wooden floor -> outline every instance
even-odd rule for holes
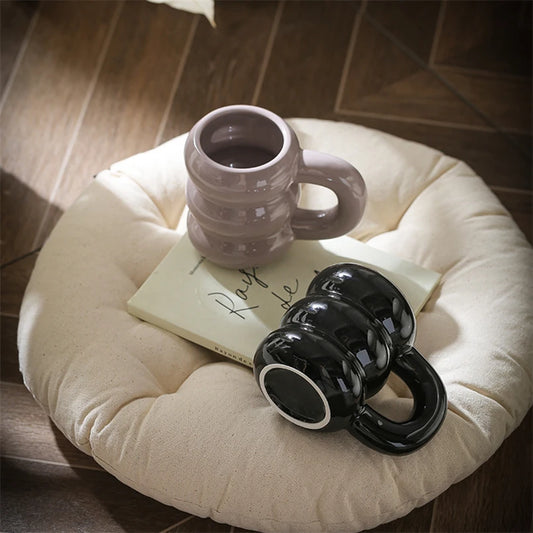
[[[286,116],[306,116],[354,122],[430,145],[468,162],[485,180],[532,241],[531,124],[531,1],[515,2],[266,1],[216,3],[216,30],[203,17],[142,1],[54,2],[16,2],[1,1],[0,113],[2,184],[1,241],[2,484],[1,531],[164,531],[168,532],[239,531],[235,528],[187,515],[147,498],[121,484],[67,442],[44,415],[23,386],[17,363],[16,332],[21,298],[41,246],[57,220],[98,171],[127,156],[148,149],[186,130],[207,111],[229,103],[254,103]],[[532,531],[531,419],[530,415],[480,470],[425,506],[396,521],[379,527],[378,531]]]

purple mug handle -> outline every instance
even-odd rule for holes
[[[316,240],[333,238],[350,232],[358,223],[361,219],[365,208],[367,194],[364,180],[358,170],[343,159],[327,154],[310,150],[301,150],[297,174],[294,183],[310,183],[328,188],[334,192],[337,198],[337,205],[325,210],[296,208],[291,221],[291,225],[296,239]]]

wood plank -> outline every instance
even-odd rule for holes
[[[2,266],[2,280],[4,280],[4,271],[3,266],[34,250],[32,239],[33,234],[25,231],[35,231],[40,225],[45,212],[50,211],[58,217],[62,211],[57,207],[36,193],[22,181],[0,168],[0,192],[1,198],[0,223],[2,230],[2,238],[0,242],[0,262]],[[11,285],[12,279],[6,279],[9,283],[2,286],[2,312],[6,312],[4,306],[7,298],[11,298],[12,293],[23,290],[25,286]],[[18,310],[9,309],[8,312],[17,314]],[[14,294],[15,299],[20,301],[19,294]],[[15,269],[9,268],[10,273]]]
[[[493,191],[502,203],[509,211],[514,220],[520,229],[525,235],[529,242],[533,244],[533,195],[531,191],[522,191],[493,188]]]
[[[477,37],[482,41],[487,40],[486,46],[493,46],[493,42],[490,38],[497,32],[507,39],[509,33],[502,30],[504,26],[510,26],[514,17],[516,26],[520,24],[518,13],[512,14],[513,10],[520,11],[521,6],[516,3],[510,3],[504,17],[496,17],[495,3],[480,8],[481,2],[477,7],[472,3],[462,3],[457,10],[457,5],[444,6],[439,2],[400,2],[383,1],[369,3],[366,10],[366,16],[390,34],[440,77],[444,79],[463,98],[484,114],[494,124],[503,128],[529,133],[531,129],[531,81],[529,76],[506,76],[477,68],[478,63],[469,68],[451,66],[433,65],[431,55],[434,43],[437,56],[447,46],[451,45],[449,31],[461,21],[476,20],[476,27],[480,25],[486,37]],[[436,33],[439,11],[444,12],[442,32]],[[452,41],[454,45],[464,43],[463,33]],[[487,59],[494,59],[494,50],[486,51]],[[482,11],[481,19],[474,16]],[[463,18],[458,20],[459,12],[463,13]],[[476,32],[472,32],[470,22],[468,35]],[[486,16],[493,10],[492,16]]]
[[[93,176],[113,163],[141,151],[149,150],[154,146],[164,113],[172,94],[174,80],[186,50],[187,38],[195,15],[161,5],[145,2],[126,2],[123,7],[96,84],[67,163],[61,175],[53,200],[61,206],[69,206],[90,182]],[[58,213],[49,212],[37,238],[37,244],[42,243],[57,220]]]
[[[24,293],[34,267],[38,253],[33,253],[11,264],[3,265],[0,270],[1,280],[1,297],[0,310],[2,315],[6,315],[14,317],[18,316]],[[2,225],[3,232],[7,228]]]
[[[2,494],[2,515],[1,524],[2,530],[14,532],[41,531],[60,531],[98,533],[104,532],[145,531],[160,531],[185,518],[186,514],[147,497],[126,486],[104,471],[81,469],[8,458],[3,458],[1,472]]]
[[[1,424],[2,434],[2,455],[65,465],[77,466],[82,468],[101,469],[99,465],[90,457],[73,446],[53,424],[47,415],[37,404],[28,390],[22,384],[9,383],[2,381],[0,387],[2,410]]]
[[[285,4],[271,52],[270,59],[257,103],[283,116],[303,116],[321,118],[328,118],[332,117],[339,85],[354,23],[360,2],[302,2],[292,1]]]
[[[423,0],[398,2],[393,0],[383,0],[378,2],[369,2],[366,7],[366,16],[372,18],[374,22],[378,23],[389,32],[415,55],[427,63],[430,59],[441,3],[436,1],[428,2]]]
[[[233,529],[230,525],[218,523],[210,519],[197,517],[194,516],[189,519],[186,519],[165,531],[164,533],[220,533],[230,533]]]
[[[381,525],[373,529],[367,531],[374,533],[400,533],[404,532],[417,533],[424,533],[430,530],[433,513],[434,501],[432,501],[419,508],[416,508],[408,514],[393,521]]]
[[[532,5],[529,0],[518,1],[448,2],[444,4],[443,18],[434,57],[435,64],[442,64],[465,68],[492,72],[498,74],[508,74],[530,76],[532,67],[532,20],[531,13]]]
[[[41,3],[39,17],[0,114],[0,163],[5,173],[25,185],[28,199],[19,199],[16,208],[18,215],[18,223],[10,228],[10,238],[3,251],[3,262],[21,255],[32,249],[36,232],[62,166],[94,76],[116,4],[112,2],[51,2]]]
[[[510,132],[506,132],[508,136],[515,145],[520,149],[522,153],[527,155],[531,159],[533,141],[532,143],[532,131],[527,134],[515,134]]]
[[[3,95],[20,52],[33,19],[37,13],[39,4],[37,2],[4,0],[0,4],[0,96]]]
[[[19,370],[19,365],[17,345],[17,338],[18,318],[1,315],[0,320],[0,374],[3,381],[21,384],[23,383],[22,376]]]
[[[194,15],[165,6],[143,2],[125,2],[83,121],[57,194],[61,204],[70,204],[96,173],[117,161],[154,146],[161,119],[171,95],[173,82],[186,49],[187,37],[194,19]]]
[[[531,97],[532,91],[531,78],[523,77],[505,77],[468,70],[463,70],[447,67],[435,67],[435,71],[451,85],[463,98],[467,100],[487,117],[494,126],[500,129],[519,132],[531,134]]]
[[[52,1],[41,4],[41,12],[9,94],[1,111],[0,122],[2,129],[2,163],[4,170],[16,176],[29,186],[34,185],[36,192],[44,196],[49,191],[45,184],[56,177],[89,88],[109,26],[109,21],[117,5],[112,2],[100,2],[96,5],[85,1],[70,3]]]
[[[163,140],[167,140],[190,129],[195,122],[208,112],[218,107],[234,104],[250,104],[261,72],[261,67],[277,9],[277,2],[268,1],[244,2],[225,1],[216,4],[216,29],[212,28],[207,21],[202,18],[199,22],[185,67],[169,113],[168,120],[163,133]]]
[[[490,127],[476,111],[453,91],[420,60],[408,50],[401,48],[388,32],[384,33],[381,27],[372,22],[372,19],[364,15],[360,23],[339,105],[340,111],[345,110],[352,112],[380,114],[395,117],[436,121],[448,124],[475,126],[486,129]]]
[[[470,531],[530,531],[532,514],[532,492],[531,483],[532,461],[532,415],[531,410],[520,426],[504,442],[497,452],[473,474],[461,482],[451,487],[437,499],[431,531],[435,532]]]

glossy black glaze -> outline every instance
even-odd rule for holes
[[[430,440],[442,424],[446,411],[446,393],[441,380],[432,367],[412,346],[415,334],[415,317],[406,300],[397,288],[377,272],[355,264],[339,264],[327,268],[315,277],[308,290],[307,296],[293,305],[282,318],[281,327],[269,334],[257,349],[254,359],[254,374],[264,393],[277,407],[283,416],[304,427],[329,431],[346,429],[366,445],[383,452],[395,454],[411,453]],[[413,411],[408,421],[392,422],[364,402],[383,387],[391,371],[397,374],[409,387],[413,396]]]
[[[307,294],[321,294],[331,297],[337,297],[348,301],[357,306],[365,309],[372,315],[382,322],[395,345],[404,344],[412,344],[415,336],[415,317],[407,301],[401,292],[388,280],[376,271],[359,265],[349,264],[338,264],[326,268],[315,277],[308,288]]]
[[[346,428],[350,423],[354,412],[358,412],[362,406],[363,392],[363,387],[360,376],[360,371],[352,361],[347,360],[342,348],[329,338],[306,328],[305,329],[296,324],[284,326],[268,335],[257,350],[254,360],[254,371],[257,379],[265,365],[282,364],[297,369],[309,377],[324,393],[329,403],[332,415],[329,424],[324,429],[332,431]],[[294,390],[286,390],[285,397],[277,397],[281,404],[292,405],[292,397]]]
[[[399,454],[409,453],[419,448],[428,442],[437,432],[445,418],[447,407],[446,392],[443,384],[439,376],[431,366],[413,347],[392,361],[391,371],[398,375],[408,386],[413,396],[413,409],[409,420],[402,422],[394,422],[380,414],[368,405],[353,419],[348,429],[350,433],[372,448],[390,453]]]
[[[311,295],[301,300],[289,309],[282,319],[281,324],[297,324],[304,325],[320,333],[323,337],[328,338],[340,348],[346,360],[356,364],[359,373],[365,382],[366,396],[371,397],[381,389],[390,372],[390,347],[383,326],[363,309],[357,307],[346,301],[321,295]]]

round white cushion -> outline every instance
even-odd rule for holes
[[[168,505],[225,523],[260,531],[359,531],[390,521],[431,500],[485,462],[523,418],[532,403],[531,359],[533,310],[533,250],[498,200],[468,166],[433,149],[355,125],[307,119],[290,120],[303,147],[328,152],[348,160],[360,170],[368,185],[368,206],[363,220],[351,235],[381,249],[441,273],[443,279],[418,318],[417,347],[443,378],[450,406],[441,431],[429,444],[409,456],[388,456],[369,449],[348,434],[313,432],[294,426],[278,415],[261,395],[251,370],[127,314],[126,303],[183,233],[185,169],[182,153],[185,135],[123,161],[100,174],[61,219],[40,254],[21,308],[19,343],[21,367],[27,387],[67,438],[125,484]],[[390,411],[404,412],[409,402],[401,385],[388,386],[380,401]]]

